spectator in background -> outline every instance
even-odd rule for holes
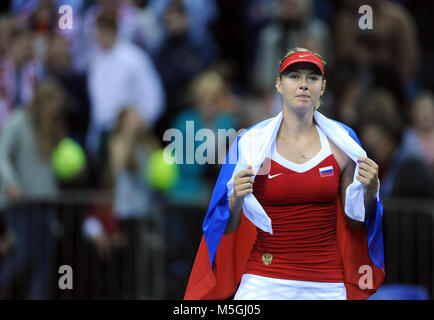
[[[121,39],[133,43],[151,55],[155,55],[161,44],[163,35],[161,25],[155,18],[152,11],[148,10],[148,5],[141,0],[126,1],[124,0],[95,0],[92,4],[83,14],[79,24],[80,32],[82,35],[81,44],[82,48],[80,54],[78,64],[80,68],[87,68],[89,62],[97,49],[97,19],[103,13],[109,11],[113,11],[117,26],[117,36]]]
[[[66,115],[68,135],[79,143],[84,146],[88,127],[90,107],[87,84],[87,77],[85,73],[77,72],[71,65],[71,54],[70,45],[65,37],[59,34],[52,34],[48,41],[44,57],[45,76],[54,77],[62,84],[66,91],[67,97],[67,106]]]
[[[184,0],[183,3],[185,8],[185,12],[189,21],[189,37],[193,39],[197,42],[207,42],[210,37],[209,26],[218,18],[218,7],[216,4],[216,0]],[[166,10],[172,4],[178,0],[149,0],[148,8],[159,21],[162,21]]]
[[[12,14],[17,15],[23,15],[21,14],[27,15],[34,11],[38,5],[42,0],[12,0],[10,6]],[[88,0],[50,0],[58,7],[64,4],[71,6],[74,12],[80,12],[83,7],[85,2],[88,2]]]
[[[18,22],[16,18],[12,16],[8,15],[1,15],[0,18],[0,59],[4,57],[6,54],[8,49],[12,42],[12,36],[14,32],[18,25]]]
[[[11,16],[5,15],[0,17],[0,62],[2,61],[6,54],[12,39],[11,38],[14,28],[16,28],[17,21]],[[1,212],[0,217],[0,260],[2,259],[10,252],[14,245],[14,239],[13,235],[8,228],[5,221],[5,218]],[[8,115],[1,113],[7,111],[7,108],[1,100],[0,97],[0,131],[1,129],[1,120]],[[0,95],[2,95],[2,91],[5,90],[5,86],[0,85]],[[2,71],[0,68],[0,72]]]
[[[132,39],[136,43],[143,48],[144,48],[155,60],[157,56],[162,44],[164,40],[164,36],[163,25],[157,18],[152,11],[149,6],[149,0],[133,0],[136,10],[136,14],[135,18],[137,23],[136,30]]]
[[[109,169],[107,185],[114,187],[114,196],[113,211],[110,217],[110,211],[106,211],[106,216],[91,215],[85,220],[84,229],[85,234],[93,241],[99,252],[102,252],[116,248],[122,247],[121,256],[121,270],[123,282],[121,292],[123,298],[136,298],[138,285],[134,280],[139,272],[139,260],[142,255],[141,251],[140,224],[146,221],[151,221],[152,209],[156,207],[156,200],[152,196],[152,191],[145,178],[145,170],[149,154],[158,148],[159,142],[144,125],[136,108],[132,107],[123,109],[118,118],[115,127],[110,135],[109,144]],[[111,229],[109,225],[118,227]]]
[[[403,83],[407,90],[407,95],[411,91],[409,86],[414,77],[418,67],[419,55],[418,35],[412,18],[404,7],[391,1],[385,0],[359,0],[355,1],[351,0],[345,0],[342,7],[337,13],[335,19],[335,42],[337,59],[341,61],[354,59],[363,69],[372,69],[378,66],[384,66],[383,72],[391,72],[396,71],[399,79],[392,79],[396,83]],[[356,17],[358,9],[361,5],[371,5],[373,13],[373,24],[374,28],[371,30],[363,30],[359,29]]]
[[[433,174],[434,174],[434,98],[431,92],[427,91],[419,94],[414,100],[410,109],[411,119],[411,125],[404,133],[404,143],[411,151],[424,159],[428,164]]]
[[[65,98],[63,88],[54,80],[48,79],[38,85],[34,96],[26,109],[19,109],[14,112],[6,124],[0,137],[0,179],[1,183],[0,202],[0,208],[6,212],[7,223],[16,239],[16,249],[0,268],[0,286],[7,291],[15,280],[25,281],[25,298],[36,299],[48,298],[52,278],[55,272],[52,268],[52,262],[54,246],[56,217],[52,210],[39,204],[45,200],[54,198],[57,194],[57,187],[56,178],[51,165],[51,155],[54,149],[64,136],[65,132],[63,118]]]
[[[41,75],[41,66],[34,58],[32,33],[26,29],[15,25],[10,31],[8,38],[10,42],[5,45],[6,51],[4,56],[0,57],[0,131],[11,112],[15,109],[28,104],[33,96],[34,88]]]
[[[88,77],[91,106],[91,118],[87,141],[87,146],[92,153],[97,153],[104,144],[104,140],[101,141],[101,134],[113,129],[117,117],[124,105],[136,105],[141,118],[147,126],[152,127],[163,111],[164,107],[164,92],[159,75],[156,71],[150,57],[138,47],[118,37],[117,28],[116,11],[105,11],[97,18],[97,36],[99,49],[93,57],[89,67]]]
[[[411,152],[402,142],[403,121],[397,107],[396,102],[391,94],[383,91],[378,92],[374,91],[368,95],[367,99],[364,103],[364,108],[361,115],[360,132],[361,141],[368,153],[378,164],[380,169],[379,176],[381,183],[380,193],[384,196],[434,198],[434,178],[426,162],[423,158]]]
[[[137,276],[142,270],[143,242],[141,233],[143,222],[152,225],[152,214],[160,214],[155,211],[158,206],[157,200],[153,195],[152,190],[145,177],[147,161],[151,153],[159,147],[159,142],[149,129],[144,126],[137,109],[133,107],[123,110],[120,114],[116,125],[111,135],[109,145],[109,151],[111,175],[114,180],[114,212],[122,230],[126,236],[126,245],[122,253],[122,262],[121,269],[124,277],[123,292],[124,297],[133,299],[138,297],[138,290],[142,284],[138,283]]]
[[[168,107],[165,116],[159,126],[167,129],[172,117],[183,110],[187,107],[186,95],[187,87],[192,78],[206,68],[215,58],[216,45],[212,38],[202,38],[200,42],[189,34],[191,19],[187,14],[183,0],[173,0],[167,7],[164,13],[164,23],[167,34],[166,39],[158,55],[157,64],[159,70],[167,93],[167,103]]]
[[[253,91],[259,97],[258,104],[264,115],[264,119],[275,115],[280,112],[281,106],[281,96],[275,89],[275,85],[276,77],[279,73],[279,60],[290,47],[303,47],[318,53],[332,64],[334,59],[333,48],[331,44],[331,35],[327,25],[321,20],[317,18],[313,15],[312,0],[276,0],[275,14],[274,21],[267,26],[259,33],[253,77]],[[329,107],[328,91],[322,99],[322,112],[329,117]]]
[[[88,57],[87,51],[83,46],[82,11],[85,5],[91,4],[86,0],[12,0],[10,8],[13,16],[23,25],[29,26],[33,33],[33,37],[35,45],[35,57],[43,59],[49,37],[54,33],[63,35],[68,41],[73,53],[71,57],[72,59],[71,64],[77,69],[83,71]],[[60,7],[64,5],[71,7],[72,11],[72,20],[67,21],[72,24],[72,29],[68,29],[63,30],[59,28],[59,18],[65,14],[59,11]]]
[[[35,50],[35,55],[38,60],[43,58],[44,53],[46,48],[48,39],[58,26],[58,19],[57,12],[55,4],[53,0],[39,0],[35,9],[32,13],[28,18],[28,24],[33,33],[33,38]]]
[[[28,12],[25,13],[24,18],[25,23],[29,26],[33,33],[35,51],[35,55],[38,60],[43,60],[49,42],[51,37],[56,34],[61,34],[68,43],[71,53],[69,56],[71,69],[83,70],[84,65],[80,65],[80,63],[84,64],[83,58],[87,56],[80,46],[82,41],[81,34],[81,14],[80,9],[82,5],[79,0],[36,0],[34,9],[31,7],[27,8]],[[63,29],[59,28],[59,23],[60,17],[59,8],[63,5],[71,6],[72,12],[72,20],[67,21],[71,24],[72,29]]]
[[[254,64],[255,58],[255,51],[257,39],[259,33],[267,24],[271,22],[274,16],[276,1],[264,0],[247,0],[243,2],[243,26],[246,31],[245,34],[246,39],[244,47],[244,59],[243,63],[249,68]]]
[[[145,179],[145,171],[147,160],[150,154],[159,147],[159,142],[148,129],[144,125],[136,108],[132,107],[124,109],[120,114],[115,127],[110,136],[109,145],[110,169],[110,174],[113,180],[115,189],[114,208],[115,212],[120,219],[127,221],[130,217],[132,220],[150,215],[151,191]]]
[[[415,22],[418,33],[418,42],[420,46],[420,59],[417,80],[420,88],[434,88],[434,80],[432,76],[434,72],[434,59],[432,58],[434,55],[434,43],[432,35],[432,31],[434,30],[434,19],[432,19],[432,14],[434,11],[434,2],[427,0],[419,1],[403,0],[399,2],[404,5],[409,11]]]
[[[330,81],[332,82],[331,88],[334,83],[335,103],[335,111],[337,119],[342,122],[345,123],[356,131],[359,125],[360,101],[364,92],[364,89],[360,80],[356,75],[355,77],[356,72],[353,71],[349,78],[344,76],[340,77],[334,81]]]
[[[303,47],[318,53],[332,64],[334,54],[329,30],[326,24],[312,15],[312,4],[310,0],[277,0],[276,15],[275,21],[266,27],[260,32],[258,42],[256,62],[254,72],[254,86],[260,93],[265,94],[272,92],[274,96],[274,87],[276,79],[276,75],[279,74],[279,59],[286,52],[288,47]]]
[[[214,142],[214,150],[207,149],[206,152],[200,152],[198,147],[204,143],[204,137],[198,141],[196,139],[194,145],[184,144],[183,158],[180,160],[180,154],[175,154],[178,162],[183,163],[179,166],[180,170],[180,175],[179,182],[172,194],[175,199],[181,200],[187,204],[190,202],[196,203],[201,199],[206,199],[209,194],[212,183],[216,178],[218,174],[219,166],[211,165],[207,166],[206,164],[218,164],[218,157],[221,152],[226,155],[226,147],[227,139],[222,140],[218,138],[218,129],[223,129],[225,130],[234,129],[234,139],[236,135],[237,120],[234,114],[230,110],[235,110],[234,106],[227,106],[232,100],[228,99],[229,93],[225,79],[218,73],[214,71],[207,71],[198,75],[190,84],[190,94],[192,107],[180,113],[174,120],[171,127],[179,129],[183,134],[182,136],[188,138],[186,134],[187,128],[187,121],[193,121],[189,124],[194,126],[194,136],[200,129],[211,130],[217,141],[209,141],[208,137],[206,138],[207,146],[212,148]],[[210,162],[205,163],[199,163],[196,156],[193,164],[187,163],[186,154],[192,155],[201,154]],[[218,143],[224,144],[220,147]],[[192,151],[189,146],[193,147]]]

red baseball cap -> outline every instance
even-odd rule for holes
[[[321,72],[322,75],[324,75],[324,66],[320,58],[316,55],[312,53],[308,52],[298,52],[289,56],[281,63],[280,68],[280,73],[284,72],[289,66],[295,63],[302,62],[312,63],[313,64],[318,67]]]

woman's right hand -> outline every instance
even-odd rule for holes
[[[244,196],[248,194],[253,193],[253,188],[254,178],[251,177],[255,174],[253,174],[252,166],[250,165],[244,170],[239,172],[234,178],[234,190],[233,195],[235,203],[239,205],[243,204]]]

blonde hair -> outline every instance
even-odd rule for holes
[[[194,99],[198,96],[205,94],[212,94],[220,97],[224,95],[227,89],[225,81],[223,77],[218,73],[214,71],[206,71],[195,78],[192,83],[190,88],[190,92],[193,99]]]
[[[321,61],[324,66],[326,65],[326,61],[322,58],[322,56],[317,53],[316,53],[305,48],[299,47],[294,47],[289,49],[288,49],[286,53],[282,58],[279,63],[279,67],[283,62],[284,60],[295,53],[306,52],[316,55]],[[320,107],[321,103],[321,101],[318,101],[317,105],[315,106],[314,111],[315,111]],[[283,75],[281,74],[278,76],[280,77]],[[324,80],[324,75],[323,78]]]
[[[61,84],[53,78],[49,78],[37,84],[34,95],[27,108],[27,112],[30,117],[31,122],[35,131],[35,135],[38,148],[42,157],[47,160],[50,158],[52,152],[60,141],[66,134],[66,128],[64,116],[66,99],[66,94]],[[56,98],[60,99],[61,108],[59,110],[55,115],[49,115],[55,118],[47,118],[46,107],[48,102]]]

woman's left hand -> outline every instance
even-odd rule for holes
[[[378,188],[378,165],[372,160],[367,157],[358,157],[359,169],[357,179],[363,184],[366,194],[367,198],[375,198]]]

